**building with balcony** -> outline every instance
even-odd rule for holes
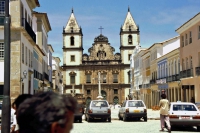
[[[34,47],[36,44],[36,36],[33,23],[33,9],[40,6],[39,1],[37,0],[31,1],[22,0],[18,1],[10,1],[9,4],[11,21],[10,34],[11,32],[10,39],[11,50],[10,57],[11,55],[10,67],[11,65],[10,72],[10,90],[11,100],[12,100],[20,94],[25,93],[29,93],[33,94],[34,93],[33,86],[34,71],[33,66],[33,55]],[[4,25],[0,25],[0,32],[1,48],[4,47]],[[4,65],[3,50],[1,52],[1,61],[0,68],[2,71]],[[0,3],[1,11],[5,10],[5,1],[1,1]],[[3,71],[1,76],[5,75]],[[0,82],[4,83],[4,81],[0,81]],[[6,12],[2,12],[0,13],[4,13]]]
[[[142,62],[141,55],[143,54],[146,49],[144,48],[139,47],[141,46],[137,46],[132,55],[131,62],[134,62],[131,65],[131,69],[133,72],[132,71],[132,76],[131,80],[132,78],[131,87],[131,93],[130,93],[133,99],[142,99],[141,95],[140,94],[140,89],[141,89],[140,85],[142,85],[142,72],[141,74]]]
[[[57,93],[63,94],[63,78],[62,69],[60,65],[61,60],[60,59],[59,57],[53,57],[52,60],[52,73],[53,71],[52,76],[52,83],[53,91],[55,92],[59,92]],[[70,91],[69,93],[71,93]]]
[[[48,13],[43,13],[34,11],[33,14],[33,22],[34,28],[37,35],[36,38],[36,43],[41,50],[43,51],[44,55],[41,60],[42,66],[42,67],[38,69],[41,69],[41,73],[43,78],[41,83],[40,81],[39,84],[40,88],[44,91],[50,90],[50,86],[51,86],[49,79],[50,81],[49,74],[49,58],[48,60],[49,55],[48,38],[48,32],[51,31],[51,28],[47,14]]]
[[[40,88],[44,77],[42,67],[43,67],[42,60],[46,54],[42,46],[45,45],[42,41],[45,40],[44,35],[46,35],[46,41],[47,39],[47,34],[50,29],[50,26],[47,15],[46,13],[37,13],[32,10],[36,8],[41,6],[38,0],[33,0],[29,1],[25,0],[21,0],[19,1],[10,1],[9,4],[11,21],[10,34],[11,32],[10,39],[11,51],[10,56],[11,54],[10,83],[10,90],[11,100],[15,99],[19,94],[28,93],[33,94],[37,92]],[[2,70],[2,74],[0,79],[1,87],[4,83],[4,77],[3,79],[4,71],[4,42],[4,25],[0,24],[0,41],[1,39],[0,48],[1,48],[0,55],[0,70]],[[1,0],[0,5],[1,11],[0,20],[4,19],[3,15],[5,8],[5,1]],[[43,30],[43,38],[39,35],[42,28]],[[2,91],[3,87],[0,88]]]
[[[195,99],[195,101],[200,101],[200,98],[198,94],[200,94],[200,79],[199,75],[200,61],[200,19],[200,13],[197,14],[182,25],[177,29],[176,28],[176,32],[180,35],[180,70],[181,68],[180,76],[182,92],[183,101],[187,102],[191,100],[192,97],[196,98]]]
[[[52,77],[53,73],[52,64],[53,56],[52,55],[54,51],[52,45],[48,44],[48,69],[49,79],[50,85],[49,89],[53,90],[51,89],[53,89]]]

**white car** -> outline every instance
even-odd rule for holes
[[[147,109],[143,101],[141,100],[127,100],[123,102],[122,106],[119,110],[118,116],[119,120],[121,120],[125,121],[129,119],[130,118],[137,118],[139,121],[141,117],[142,119],[143,117],[144,121],[147,121]]]
[[[111,122],[111,110],[109,106],[108,101],[104,100],[91,100],[93,101],[89,101],[91,102],[87,105],[85,113],[85,120],[89,122],[93,120],[94,119],[101,119],[105,121],[108,120],[108,122]]]
[[[173,102],[170,104],[169,115],[171,127],[175,126],[175,125],[192,126],[197,126],[197,130],[200,131],[200,112],[195,104],[187,102]]]

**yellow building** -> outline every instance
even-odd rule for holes
[[[200,101],[200,97],[197,95],[200,94],[200,48],[200,13],[199,13],[193,17],[182,25],[175,31],[180,34],[180,59],[181,73],[180,71],[181,84],[183,101],[190,101],[192,97],[194,97],[196,102],[199,101]]]

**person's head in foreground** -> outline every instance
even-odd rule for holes
[[[25,100],[32,97],[32,94],[22,94],[20,95],[16,98],[12,104],[12,108],[17,110],[18,109],[20,104],[24,102],[22,101],[26,101]]]
[[[74,114],[77,108],[77,101],[72,97],[68,97],[52,92],[42,92],[44,93],[39,93],[35,95],[31,98],[26,100],[19,106],[17,116],[17,120],[19,127],[19,133],[69,133],[72,128],[73,128]]]

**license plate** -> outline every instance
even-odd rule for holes
[[[134,110],[135,113],[139,113],[141,111],[139,110]]]
[[[181,117],[181,119],[190,119],[190,117]]]
[[[102,113],[102,111],[97,111],[97,113]]]

